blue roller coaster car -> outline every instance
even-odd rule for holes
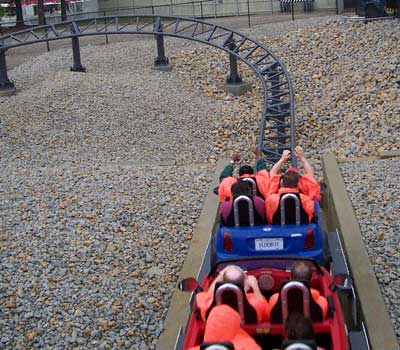
[[[248,197],[242,196],[237,198],[233,204],[235,226],[228,226],[218,225],[212,237],[212,242],[211,265],[214,266],[221,261],[235,259],[243,257],[280,256],[295,256],[315,259],[319,264],[329,269],[330,261],[330,257],[326,233],[323,228],[323,222],[320,207],[317,200],[314,204],[315,212],[313,222],[306,224],[301,224],[301,207],[299,199],[295,194],[287,194],[281,197],[280,204],[280,224],[276,225],[270,225],[254,226],[254,214],[252,202]],[[248,226],[240,226],[240,220],[243,216],[239,207],[240,202],[246,202],[245,215],[248,215]],[[290,215],[288,211],[292,211],[294,215]]]

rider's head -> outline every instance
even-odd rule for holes
[[[282,183],[283,187],[290,188],[297,188],[299,183],[300,176],[298,172],[296,171],[291,170],[291,168],[289,168],[289,170],[284,173],[282,177]]]
[[[241,176],[247,174],[251,175],[254,174],[254,170],[251,166],[247,165],[244,165],[239,168],[239,176]]]
[[[245,274],[243,270],[239,267],[235,265],[228,265],[224,272],[223,277],[223,281],[227,283],[232,283],[239,286],[243,286],[244,284]]]
[[[301,261],[300,262],[296,262],[292,267],[291,272],[291,278],[292,280],[309,282],[311,280],[312,272],[310,268],[305,262]]]

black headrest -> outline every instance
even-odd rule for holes
[[[258,322],[257,317],[257,313],[253,306],[248,302],[243,286],[237,285],[239,284],[231,283],[237,286],[241,290],[243,295],[244,312],[245,324],[253,324]],[[228,290],[224,292],[223,303],[228,305],[232,307],[233,309],[238,310],[238,306],[236,296]],[[215,286],[214,292],[214,296],[212,306],[216,305],[216,298],[215,296],[217,291],[220,286],[225,284],[227,282],[217,282]],[[211,308],[207,312],[207,318],[209,313]]]
[[[293,289],[288,292],[288,312],[290,313],[297,312],[302,314],[304,313],[302,301],[303,297],[302,293],[297,289]],[[309,296],[310,302],[310,315],[313,322],[321,322],[323,319],[322,309],[320,307],[313,299],[311,293],[308,281],[296,281],[303,283],[307,288],[310,292]],[[280,292],[277,302],[270,312],[270,317],[271,323],[282,323],[281,298]],[[281,280],[281,291],[285,284],[291,282],[291,280]]]
[[[234,285],[238,287],[243,291],[243,286],[237,283],[229,282],[219,281],[221,282],[217,282],[215,285],[214,292],[215,290],[214,295],[215,293],[219,287],[227,283],[233,284]]]
[[[207,350],[207,348],[211,346],[215,346],[217,345],[221,346],[221,349],[234,350],[234,347],[232,343],[230,342],[205,342],[200,345],[200,350]]]
[[[289,198],[289,199],[285,201],[285,212],[286,224],[295,224],[295,203],[293,199]],[[290,193],[292,194],[299,198],[300,204],[300,223],[303,224],[309,224],[309,218],[302,205],[300,198],[300,194],[298,193]],[[273,222],[271,222],[275,225],[280,225],[281,223],[280,212],[280,203],[276,211],[273,216]],[[288,193],[282,193],[280,197],[280,199],[286,194]]]
[[[299,282],[303,284],[309,289],[310,287],[310,282],[305,280],[297,280],[283,279],[281,282],[280,286],[280,290],[282,290],[283,287],[288,283],[294,281]]]
[[[291,347],[291,350],[303,350],[304,348],[299,347],[295,347],[295,344],[300,344],[308,346],[310,350],[317,350],[317,346],[315,341],[313,340],[284,340],[282,343],[281,350],[286,350],[288,347],[293,346],[293,349]]]

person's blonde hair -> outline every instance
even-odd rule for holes
[[[224,271],[223,276],[223,281],[228,283],[232,283],[241,286],[245,285],[244,284],[245,274],[243,270],[238,266],[234,265],[227,265],[228,269]],[[231,272],[233,268],[238,272],[236,274]]]

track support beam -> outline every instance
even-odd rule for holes
[[[173,67],[169,64],[169,60],[165,55],[164,39],[164,35],[156,34],[155,34],[157,46],[157,56],[154,63],[154,69],[156,69],[162,71],[171,71]],[[157,17],[154,26],[156,32],[158,32],[162,33],[163,31],[162,25],[160,17]]]
[[[6,59],[6,50],[0,49],[0,96],[9,96],[15,93],[16,90],[13,82],[9,80],[7,72]]]
[[[72,37],[72,41],[73,61],[73,66],[71,67],[71,71],[78,72],[86,72],[86,70],[82,65],[81,61],[80,52],[79,38],[77,36],[73,36],[75,37]]]
[[[230,93],[236,96],[242,95],[248,91],[250,91],[252,87],[251,84],[244,82],[240,76],[238,70],[237,57],[233,54],[229,52],[229,61],[230,71],[229,75],[226,80],[225,90]],[[233,42],[231,42],[227,45],[232,52],[236,49],[236,44]]]
[[[227,83],[230,84],[238,84],[242,83],[242,79],[239,74],[238,72],[237,57],[231,53],[229,53],[230,74],[227,79]],[[236,47],[236,43],[231,42],[228,46],[230,50],[234,51]]]

